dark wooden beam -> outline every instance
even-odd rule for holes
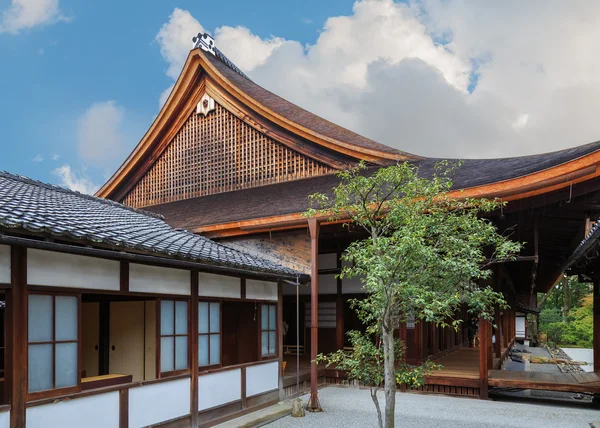
[[[310,399],[308,409],[314,411],[320,411],[321,409],[318,397],[318,381],[317,366],[315,361],[318,353],[318,262],[319,249],[318,245],[319,235],[319,221],[315,218],[309,218],[308,223],[311,240],[311,384]]]
[[[129,292],[129,262],[124,260],[120,260],[120,291],[123,292]]]
[[[12,287],[9,292],[10,298],[7,309],[10,335],[7,345],[9,361],[7,372],[11,389],[9,400],[11,405],[10,418],[10,428],[21,428],[26,426],[26,410],[28,375],[27,346],[27,322],[28,312],[27,289],[27,249],[19,246],[11,246],[11,283]]]
[[[489,322],[482,317],[480,317],[479,324],[479,368],[480,390],[480,398],[487,400],[488,398],[488,356],[489,326]]]
[[[199,391],[198,378],[199,373],[198,360],[198,289],[199,285],[198,272],[192,270],[190,279],[191,285],[191,293],[189,317],[190,321],[189,331],[191,339],[189,342],[191,346],[190,355],[191,380],[190,397],[191,428],[198,428]]]
[[[125,388],[120,390],[119,391],[119,428],[129,428],[129,389]]]

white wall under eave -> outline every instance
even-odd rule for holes
[[[190,271],[179,269],[167,268],[158,266],[146,265],[131,263],[129,267],[129,289],[133,292],[139,292],[165,294],[190,295],[191,289],[191,277]]]
[[[241,369],[235,369],[231,370],[205,375],[199,376],[198,383],[199,396],[198,405],[198,410],[201,411],[236,401],[241,400]]]
[[[119,290],[120,284],[120,262],[113,260],[49,251],[33,249],[27,249],[27,279],[29,285],[50,286],[104,290]]]
[[[254,280],[246,280],[246,299],[269,300],[278,300],[278,290],[277,283],[273,282],[262,281]]]
[[[279,364],[277,360],[273,362],[251,366],[246,368],[246,396],[250,397],[273,390],[278,389],[279,385],[279,381],[278,377],[279,373]]]
[[[0,428],[9,428],[10,424],[10,411],[8,410],[6,411],[0,412]]]
[[[156,424],[181,417],[190,414],[190,378],[184,378],[171,381],[166,381],[137,387],[129,389],[129,428],[138,428]]]
[[[7,283],[7,284],[11,282],[11,251],[10,246],[0,245],[0,283]]]
[[[241,282],[240,278],[227,276],[203,273],[199,273],[198,284],[198,295],[204,297],[241,298]]]
[[[119,391],[108,392],[108,393],[95,395],[26,408],[26,424],[27,428],[45,428],[50,427],[73,428],[94,428],[119,427]],[[4,426],[0,422],[0,427]]]

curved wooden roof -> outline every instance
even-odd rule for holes
[[[421,157],[400,151],[376,142],[330,122],[305,110],[259,86],[233,68],[223,56],[215,56],[200,49],[194,49],[189,54],[182,71],[170,95],[150,128],[126,160],[107,182],[97,191],[96,196],[120,200],[149,168],[166,147],[205,92],[216,98],[238,117],[258,130],[297,151],[338,169],[344,168],[360,160],[365,160],[373,164],[384,165],[403,160],[415,160]]]
[[[415,162],[422,174],[429,175],[438,159],[426,158],[403,152],[376,142],[325,120],[264,89],[245,76],[218,51],[214,55],[196,48],[189,54],[185,65],[168,99],[150,128],[127,159],[104,186],[97,192],[97,196],[119,200],[135,185],[166,148],[180,129],[205,93],[214,98],[239,119],[280,143],[335,169],[347,168],[360,160],[365,160],[375,167],[401,161]],[[330,192],[337,182],[335,175],[322,176],[190,199],[154,206],[149,209],[163,214],[172,225],[200,232],[221,236],[244,233],[248,230],[269,230],[275,226],[285,228],[305,223],[302,213],[307,207],[307,196],[315,192]],[[600,141],[546,154],[498,159],[466,159],[456,174],[454,194],[458,197],[499,197],[507,201],[522,199],[550,192],[597,177],[600,173]]]

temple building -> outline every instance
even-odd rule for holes
[[[341,255],[350,243],[365,237],[361,230],[322,218],[305,218],[311,193],[331,194],[339,180],[335,173],[365,162],[371,170],[400,162],[411,162],[423,176],[430,176],[438,159],[422,157],[380,144],[317,116],[257,85],[219,51],[208,34],[198,36],[171,94],[145,136],[94,198],[7,173],[0,173],[0,303],[0,362],[0,427],[78,427],[211,426],[310,389],[310,407],[319,407],[318,386],[343,383],[344,373],[310,364],[315,355],[349,347],[346,331],[363,328],[348,301],[365,295],[360,281],[336,278],[342,267]],[[406,361],[416,365],[430,358],[444,367],[428,378],[421,391],[486,398],[491,388],[523,388],[600,394],[600,378],[597,373],[551,375],[501,370],[514,341],[529,338],[524,316],[538,311],[537,292],[547,292],[568,272],[594,282],[594,369],[600,371],[600,273],[597,251],[600,227],[595,223],[600,217],[600,141],[551,153],[502,159],[465,159],[455,175],[451,196],[499,198],[508,204],[489,217],[501,232],[510,230],[514,239],[526,244],[516,260],[495,265],[491,285],[505,296],[510,308],[495,311],[495,332],[489,322],[480,322],[480,346],[468,348],[466,328],[455,330],[412,320],[397,327],[407,346]]]

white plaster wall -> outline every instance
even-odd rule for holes
[[[277,283],[273,282],[262,281],[254,280],[246,280],[246,298],[249,299],[272,300],[277,300],[278,296]]]
[[[249,397],[279,388],[278,376],[279,372],[279,364],[277,360],[271,363],[267,363],[249,367],[246,368],[246,396]]]
[[[190,291],[191,275],[189,271],[185,270],[138,264],[131,263],[129,269],[129,285],[130,291],[140,292],[170,294],[189,295]]]
[[[5,412],[0,412],[0,428],[9,428],[10,422],[10,411],[3,411]]]
[[[133,388],[129,389],[129,428],[137,428],[162,422],[184,416],[190,414],[190,378],[185,378],[166,382],[156,383]]]
[[[119,391],[68,400],[27,408],[26,413],[27,428],[46,428],[50,427],[73,428],[94,428],[119,427]],[[4,426],[0,422],[0,427]]]
[[[199,376],[198,386],[199,390],[199,411],[209,409],[221,405],[233,402],[241,399],[241,369],[233,369],[235,370],[225,371],[207,375]]]
[[[30,285],[54,286],[106,290],[119,290],[120,284],[120,263],[117,261],[85,256],[48,251],[33,249],[27,249],[27,278]]]
[[[11,283],[11,263],[10,246],[0,245],[0,283]]]
[[[205,297],[214,297],[237,298],[241,298],[241,282],[240,278],[213,274],[199,273],[198,295]]]

